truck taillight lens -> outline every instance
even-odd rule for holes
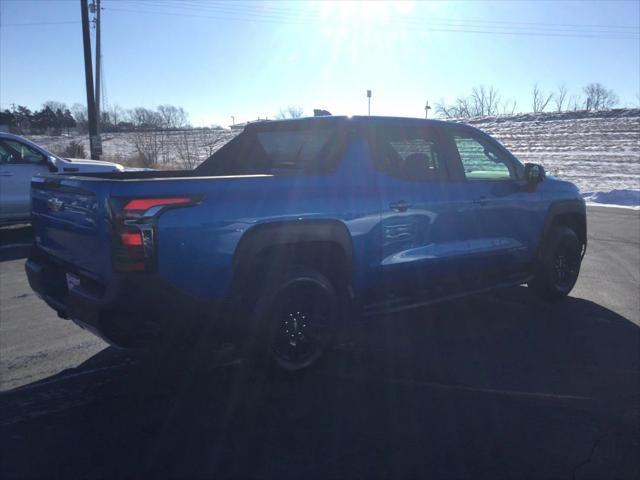
[[[155,221],[158,215],[165,210],[171,208],[188,206],[197,203],[198,199],[191,197],[155,197],[153,198],[114,198],[111,202],[114,224],[114,237],[113,266],[115,271],[124,272],[148,271],[153,268],[155,260]]]
[[[132,199],[127,201],[123,208],[124,212],[128,214],[140,215],[152,209],[160,207],[167,207],[192,203],[192,199],[188,197],[179,197],[175,198],[152,198]]]

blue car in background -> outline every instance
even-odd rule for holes
[[[545,176],[542,165],[524,165],[488,135],[463,124],[420,119],[377,117],[319,117],[252,124],[195,170],[41,175],[32,180],[32,220],[36,242],[25,267],[32,287],[61,317],[69,318],[117,345],[130,348],[171,343],[195,336],[215,342],[230,338],[282,369],[295,372],[315,363],[342,327],[357,318],[389,313],[506,286],[527,283],[534,293],[547,302],[565,297],[575,285],[587,242],[585,204],[574,184]]]
[[[82,173],[114,171],[124,171],[125,167],[116,163],[102,161],[79,159],[66,159],[55,155],[36,144],[20,136],[5,132],[0,132],[0,225],[5,225],[29,222],[30,214],[30,194],[31,178],[36,174],[51,172],[61,172],[65,173],[76,172]]]

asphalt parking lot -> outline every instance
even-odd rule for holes
[[[29,290],[23,270],[29,234],[28,227],[1,231],[0,254],[0,478],[138,478],[144,476],[180,478],[594,478],[640,479],[640,222],[640,211],[589,207],[589,245],[578,285],[569,299],[557,305],[540,304],[524,286],[380,319],[363,327],[353,342],[341,347],[318,368],[295,381],[247,375],[237,362],[227,362],[225,356],[196,351],[179,361],[145,357],[116,350],[72,324],[59,318]]]

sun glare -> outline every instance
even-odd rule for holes
[[[331,1],[310,2],[310,8],[319,15],[323,32],[330,38],[336,40],[344,39],[348,35],[357,35],[366,34],[375,29],[383,26],[391,18],[395,18],[407,15],[413,11],[414,1],[355,1],[351,0],[341,1]]]

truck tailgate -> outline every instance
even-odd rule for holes
[[[109,182],[83,179],[48,176],[32,178],[32,223],[37,247],[68,266],[70,270],[103,281],[111,274],[111,248],[108,199]]]

